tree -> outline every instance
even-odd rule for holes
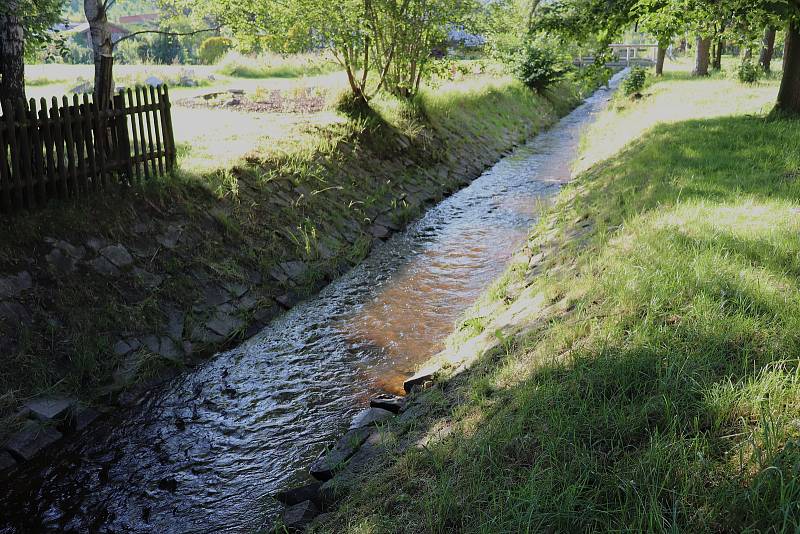
[[[695,50],[696,54],[695,61],[695,66],[692,72],[694,76],[708,76],[709,72],[710,56],[711,38],[706,36],[698,35],[696,38]]]
[[[25,83],[24,70],[26,50],[31,50],[54,38],[48,31],[57,21],[61,10],[61,0],[5,0],[0,7],[0,100],[25,98]]]
[[[108,11],[114,4],[116,0],[84,0],[84,12],[90,27],[90,42],[92,50],[95,70],[94,75],[94,91],[95,99],[101,107],[106,107],[112,98],[114,88],[112,71],[113,61],[113,44],[110,30],[108,26]]]
[[[759,64],[766,73],[771,73],[771,63],[773,56],[776,37],[776,28],[773,26],[767,26],[765,29],[761,52],[759,60]]]
[[[25,98],[24,65],[24,31],[19,13],[19,5],[18,0],[10,0],[0,14],[0,97],[3,101]]]
[[[356,101],[365,104],[374,93],[385,87],[399,95],[414,96],[424,78],[430,74],[432,47],[445,41],[448,24],[460,24],[475,5],[474,0],[341,0],[333,3],[328,0],[295,0],[291,2],[279,0],[163,0],[177,14],[188,8],[197,16],[210,18],[229,27],[241,42],[262,43],[272,49],[287,52],[325,48],[330,51],[346,72],[351,91]]]
[[[658,49],[656,68],[656,75],[659,76],[663,74],[664,63],[667,49],[676,35],[680,34],[687,27],[687,11],[679,3],[672,0],[639,0],[633,9],[643,30],[653,35],[657,41]]]

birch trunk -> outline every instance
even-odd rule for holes
[[[113,95],[113,73],[111,69],[102,67],[109,65],[109,58],[113,58],[113,45],[110,31],[108,27],[108,21],[105,0],[84,0],[84,9],[87,21],[90,27],[90,43],[92,48],[95,71],[94,80],[94,91],[97,102],[102,106],[106,106],[110,101]]]
[[[24,31],[17,10],[18,4],[17,0],[10,0],[0,15],[0,99],[7,100],[25,99],[24,56]]]

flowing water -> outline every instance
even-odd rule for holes
[[[241,346],[176,379],[149,395],[139,406],[95,425],[88,432],[24,467],[0,489],[0,532],[76,531],[117,532],[251,532],[269,523],[279,509],[269,495],[304,480],[306,467],[347,428],[352,417],[378,392],[402,390],[402,380],[442,347],[457,318],[505,268],[511,255],[524,241],[544,199],[551,198],[568,179],[581,131],[607,102],[610,92],[604,88],[549,130],[505,158],[469,186],[440,203],[410,227],[375,248],[367,260],[312,299],[297,306]]]

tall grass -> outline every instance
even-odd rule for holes
[[[234,52],[229,52],[220,62],[218,66],[218,72],[225,75],[243,78],[295,78],[305,76],[313,76],[335,72],[342,69],[337,63],[327,56],[320,54],[304,54],[280,55],[268,53],[257,56],[247,56]]]

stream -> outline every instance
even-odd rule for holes
[[[524,242],[542,206],[569,179],[581,132],[610,99],[610,89],[601,89],[561,121],[503,159],[467,187],[441,202],[408,228],[374,247],[368,259],[308,301],[301,303],[239,347],[218,356],[150,393],[140,405],[105,419],[17,471],[15,478],[4,480],[0,489],[0,532],[252,532],[269,525],[281,508],[269,495],[305,481],[308,466],[347,429],[353,415],[367,406],[371,397],[382,392],[402,392],[402,381],[439,350],[460,316],[505,268],[511,256]]]

